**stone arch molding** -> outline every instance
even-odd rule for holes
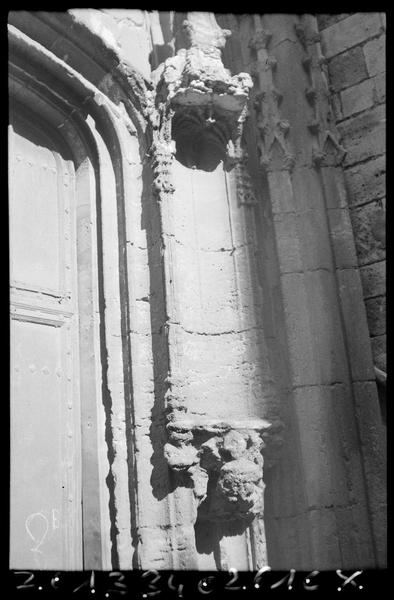
[[[78,79],[80,86],[85,84],[87,92],[98,95],[101,99],[119,118],[123,118],[130,132],[137,131],[140,136],[146,131],[153,100],[153,86],[131,65],[122,59],[109,33],[97,24],[96,11],[89,9],[89,11],[78,10],[62,13],[17,11],[9,14],[10,32],[15,28],[42,47],[44,53],[48,52],[69,70],[68,83],[75,86]]]

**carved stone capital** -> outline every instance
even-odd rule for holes
[[[240,519],[249,520],[263,513],[263,466],[270,466],[274,463],[276,454],[281,444],[281,433],[283,426],[279,420],[269,422],[261,419],[234,423],[209,420],[203,422],[180,416],[179,408],[170,414],[171,419],[167,426],[170,440],[165,447],[165,455],[171,469],[182,472],[193,480],[194,493],[199,505],[199,516],[200,520],[219,521]]]

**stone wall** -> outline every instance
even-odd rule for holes
[[[358,14],[318,15],[318,22],[322,37],[323,52],[327,60],[335,114],[342,144],[347,150],[344,166],[350,212],[354,233],[375,366],[386,372],[385,275],[385,15],[381,13],[356,13]]]

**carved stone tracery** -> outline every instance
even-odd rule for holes
[[[269,54],[268,48],[272,38],[272,33],[263,27],[260,15],[255,15],[255,33],[251,40],[249,45],[256,54],[256,60],[254,68],[255,75],[260,91],[255,98],[254,105],[259,133],[258,145],[260,156],[260,163],[265,171],[282,170],[291,171],[295,163],[295,158],[289,146],[288,139],[290,124],[280,116],[280,107],[283,97],[282,93],[275,87],[273,73],[277,67],[277,60]]]
[[[302,63],[311,84],[305,91],[305,95],[312,109],[312,117],[309,123],[308,128],[313,137],[312,148],[312,162],[317,169],[322,166],[339,165],[346,155],[346,150],[339,142],[339,138],[330,101],[326,60],[321,51],[320,37],[315,18],[310,15],[303,15],[295,26],[296,33],[302,45],[305,54]]]

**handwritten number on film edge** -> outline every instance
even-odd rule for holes
[[[238,579],[238,572],[236,568],[230,567],[229,572],[232,576],[232,577],[229,582],[225,585],[225,590],[233,590],[237,591],[241,589],[241,586],[233,586],[233,585]]]
[[[95,592],[94,584],[95,580],[95,575],[93,570],[90,575],[89,579],[84,581],[83,583],[73,590],[73,594],[79,591],[80,589],[85,588],[89,586],[91,593],[94,594]]]
[[[307,575],[303,582],[303,586],[305,590],[310,591],[314,591],[318,589],[319,585],[317,584],[311,584],[311,579],[319,574],[319,571],[314,570],[316,571],[313,571]]]
[[[354,586],[360,590],[362,591],[363,587],[362,585],[358,585],[356,581],[354,581],[356,577],[358,577],[363,572],[362,570],[358,571],[355,571],[352,575],[348,577],[344,575],[343,575],[341,570],[336,570],[336,574],[345,581],[338,587],[337,586],[337,591],[342,591],[345,586],[351,584],[349,585]]]
[[[125,581],[125,575],[119,571],[113,571],[108,574],[109,580],[109,585],[105,590],[104,598],[109,598],[114,595],[121,596],[127,595],[129,591]],[[142,599],[151,598],[161,594],[163,590],[156,586],[162,577],[157,570],[147,570],[141,576],[148,589],[142,593]],[[43,590],[42,586],[35,582],[35,573],[30,571],[15,571],[16,585],[16,590],[34,590],[39,592]],[[364,586],[355,580],[364,572],[359,570],[350,575],[343,574],[342,570],[338,569],[334,572],[341,581],[334,588],[339,593],[347,586],[355,591],[364,590]],[[227,571],[231,578],[224,586],[224,591],[233,591],[248,590],[246,585],[241,586],[237,569],[232,567]],[[273,590],[284,586],[290,591],[294,589],[294,582],[296,573],[296,569],[290,569],[288,574],[266,588]],[[208,576],[198,580],[197,591],[203,595],[211,595],[215,590],[216,576]],[[95,572],[91,571],[90,577],[85,579],[82,583],[73,589],[71,593],[77,593],[84,589],[89,595],[98,592],[95,588]],[[184,598],[184,582],[174,581],[180,574],[174,573],[169,575],[167,583],[169,590],[176,592],[176,598]],[[302,584],[305,591],[316,591],[320,587],[315,578],[319,575],[320,571],[314,570],[304,577]],[[271,567],[265,566],[258,570],[254,577],[252,585],[255,589],[262,588],[263,575],[271,571]],[[58,571],[50,578],[50,585],[53,590],[60,590],[63,573]],[[152,579],[147,579],[150,575]]]
[[[214,589],[213,587],[210,587],[210,584],[215,582],[215,577],[211,576],[204,578],[199,581],[197,587],[198,591],[202,594],[207,595],[212,593]]]
[[[109,577],[111,580],[116,577],[115,581],[111,581],[112,587],[107,590],[105,594],[105,598],[109,598],[110,596],[115,594],[119,595],[123,595],[127,594],[127,586],[124,582],[125,578],[124,574],[119,571],[114,571],[109,573]]]
[[[293,588],[292,584],[294,580],[296,570],[291,568],[289,574],[284,576],[282,579],[275,583],[270,586],[271,589],[274,589],[278,587],[287,580],[288,580],[287,587],[288,590],[292,590]]]
[[[14,574],[18,576],[20,575],[27,576],[27,577],[24,582],[16,586],[16,589],[19,590],[26,589],[30,589],[35,587],[35,584],[31,582],[34,580],[34,574],[29,571],[19,571]]]
[[[168,586],[170,590],[177,590],[177,597],[180,598],[184,598],[183,593],[183,583],[180,583],[177,589],[176,585],[173,584],[174,574],[171,574],[168,580]]]
[[[161,590],[156,587],[156,583],[161,579],[161,575],[159,574],[157,570],[151,570],[147,571],[143,573],[141,577],[144,578],[148,577],[148,575],[153,574],[155,577],[148,584],[148,588],[153,591],[145,592],[141,595],[143,599],[153,597],[161,593]]]
[[[266,572],[272,571],[270,570],[272,569],[268,566],[263,566],[265,567],[261,567],[257,572],[254,578],[254,588],[258,589],[259,588],[261,587],[261,581],[262,575]]]
[[[60,587],[60,580],[61,572],[56,572],[54,576],[51,579],[51,587],[55,589],[59,589]]]

